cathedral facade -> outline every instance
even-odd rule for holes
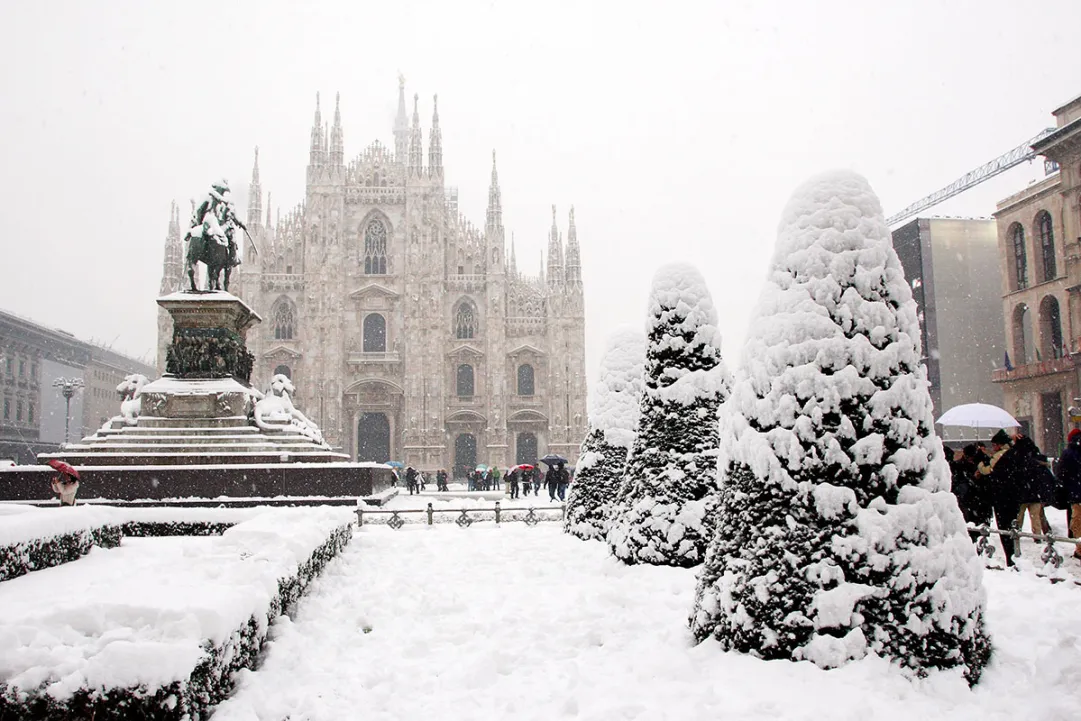
[[[426,151],[416,95],[411,120],[407,116],[404,82],[400,82],[393,148],[376,141],[347,162],[337,101],[332,126],[324,125],[317,99],[310,141],[305,201],[272,222],[269,193],[264,207],[256,149],[246,221],[259,252],[246,242],[242,265],[234,270],[230,289],[264,318],[250,333],[247,342],[256,359],[252,383],[262,390],[277,372],[291,377],[297,391],[294,403],[322,428],[327,441],[360,461],[400,461],[426,471],[444,468],[458,476],[481,463],[505,468],[516,463],[531,463],[550,451],[575,461],[587,428],[583,288],[573,207],[568,214],[565,244],[554,206],[546,257],[535,277],[519,271],[513,243],[507,244],[494,154],[484,227],[476,226],[458,214],[456,189],[444,186],[441,137],[436,96]],[[167,239],[162,294],[184,288],[182,220],[174,206]],[[159,369],[172,331],[167,316],[159,321]]]

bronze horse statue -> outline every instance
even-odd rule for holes
[[[192,292],[197,291],[195,276],[196,263],[203,262],[207,268],[207,291],[222,290],[228,291],[231,271],[236,264],[236,256],[232,244],[224,245],[218,242],[215,238],[202,236],[194,237],[189,234],[187,238],[188,246],[186,257],[186,266]]]

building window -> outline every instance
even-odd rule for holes
[[[375,313],[371,313],[365,317],[363,324],[363,341],[362,350],[366,353],[386,351],[386,323],[385,319],[381,314]]]
[[[33,402],[29,402],[27,408],[27,421],[29,424],[33,424],[35,419],[34,407]]]
[[[3,419],[7,421],[11,419],[11,402],[9,398],[5,398],[3,406]]]
[[[457,369],[456,385],[457,395],[461,398],[468,398],[474,396],[474,371],[472,366],[467,364],[460,364]]]
[[[23,401],[18,399],[16,406],[16,421],[20,423],[23,421]]]
[[[1060,306],[1057,298],[1051,294],[1041,300],[1039,311],[1040,337],[1042,348],[1041,361],[1053,358],[1060,358],[1064,355],[1063,340]]]
[[[372,219],[365,230],[364,237],[364,273],[371,275],[382,275],[387,273],[387,234],[386,227],[380,219]]]
[[[472,304],[468,301],[462,301],[458,306],[455,315],[455,337],[458,339],[473,339],[476,333],[476,315]]]
[[[277,340],[288,340],[293,339],[296,329],[296,316],[294,307],[291,301],[286,298],[282,298],[276,304],[272,315],[273,319],[274,338]]]
[[[1043,266],[1043,281],[1051,281],[1056,277],[1057,273],[1053,231],[1053,224],[1051,216],[1047,211],[1041,211],[1037,217],[1037,227],[1039,236]]]
[[[528,364],[521,364],[517,370],[517,393],[521,396],[530,396],[534,395],[535,389],[535,376],[533,367]]]
[[[38,364],[36,361],[32,363],[31,375],[33,379],[38,379]]]
[[[289,366],[281,364],[276,366],[274,370],[273,375],[283,375],[291,379],[291,370]]]
[[[1010,233],[1013,251],[1016,289],[1020,290],[1027,287],[1027,258],[1026,254],[1024,228],[1019,224],[1015,223],[1011,228]]]
[[[20,359],[18,363],[18,374],[20,378],[25,377],[25,359]]]
[[[1032,313],[1026,304],[1022,303],[1014,308],[1012,325],[1013,347],[1014,352],[1013,357],[1014,364],[1020,365],[1035,362],[1035,351],[1033,340]]]
[[[13,375],[13,360],[10,356],[6,358],[5,363],[6,375],[11,376]]]

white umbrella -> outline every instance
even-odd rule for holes
[[[964,426],[977,428],[1011,428],[1020,426],[1017,420],[1005,410],[994,405],[978,403],[958,405],[948,410],[936,422],[945,426]]]

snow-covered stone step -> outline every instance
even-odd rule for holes
[[[76,467],[87,466],[183,465],[204,464],[276,464],[285,461],[292,463],[341,461],[340,453],[310,445],[303,449],[285,447],[254,452],[210,451],[188,450],[181,452],[130,451],[126,452],[99,451],[89,452],[64,452],[64,458]]]

